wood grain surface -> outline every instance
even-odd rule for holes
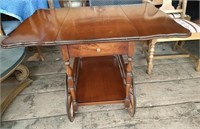
[[[42,9],[35,12],[32,16],[27,19],[1,43],[3,47],[28,46],[40,45],[42,46],[68,44],[88,43],[99,42],[110,42],[123,41],[140,40],[144,40],[156,38],[179,37],[186,37],[190,35],[189,31],[178,24],[166,14],[156,8],[152,5],[148,3],[131,5],[115,6],[101,6],[72,8],[52,9]]]

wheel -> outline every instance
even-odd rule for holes
[[[71,94],[68,94],[67,97],[67,106],[66,104],[67,110],[67,114],[70,121],[73,122],[74,121],[75,113],[74,111],[72,98]]]
[[[73,102],[71,94],[68,90],[68,85],[66,81],[66,86],[65,90],[66,100],[65,98],[66,103],[65,101],[66,105],[66,109],[68,117],[68,119],[72,122],[73,122],[75,117],[75,113],[74,109]]]
[[[136,100],[135,91],[135,87],[133,83],[132,85],[129,92],[130,94],[129,93],[130,104],[128,110],[129,113],[131,117],[133,117],[135,113],[136,107]]]

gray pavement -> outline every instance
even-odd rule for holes
[[[45,58],[45,62],[23,62],[29,67],[31,76],[33,83],[20,93],[7,109],[3,115],[1,121],[1,128],[4,129],[95,129],[99,128],[104,129],[151,129],[149,128],[158,129],[200,129],[200,72],[196,72],[194,69],[195,65],[194,61],[188,58],[182,59],[178,59],[158,60],[154,61],[154,67],[152,75],[146,75],[146,63],[143,55],[140,51],[141,47],[137,45],[137,51],[134,60],[134,74],[136,85],[136,90],[137,104],[136,113],[133,118],[130,117],[122,104],[111,104],[87,106],[80,107],[77,114],[74,122],[72,123],[68,120],[65,108],[64,90],[65,82],[65,68],[58,47],[44,47],[42,50]],[[158,44],[156,48],[158,54],[161,53],[176,53],[171,50],[171,43],[164,43],[162,44]],[[33,54],[30,50],[27,56]]]

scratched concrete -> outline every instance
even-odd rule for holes
[[[45,58],[45,62],[23,62],[29,67],[31,76],[33,83],[22,92],[16,98],[7,109],[3,115],[1,121],[1,128],[4,129],[94,129],[98,128],[105,129],[147,129],[151,128],[158,129],[199,129],[200,125],[200,72],[196,72],[194,69],[195,63],[190,59],[182,59],[156,60],[152,75],[146,75],[146,63],[143,54],[138,50],[134,59],[134,72],[137,102],[135,115],[132,119],[122,104],[110,104],[102,105],[84,106],[79,108],[74,122],[72,123],[68,120],[65,107],[64,91],[65,77],[65,70],[59,50],[59,47],[44,47],[42,50]],[[171,43],[159,44],[156,49],[158,54],[167,52],[174,53],[171,48]],[[33,51],[29,51],[27,56],[31,55]],[[137,49],[140,50],[140,45],[137,45]]]

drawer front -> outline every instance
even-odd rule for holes
[[[120,42],[116,43],[100,43],[88,44],[72,45],[68,45],[68,49],[70,57],[84,57],[101,56],[112,55],[127,54],[128,48],[128,43],[124,42]]]

